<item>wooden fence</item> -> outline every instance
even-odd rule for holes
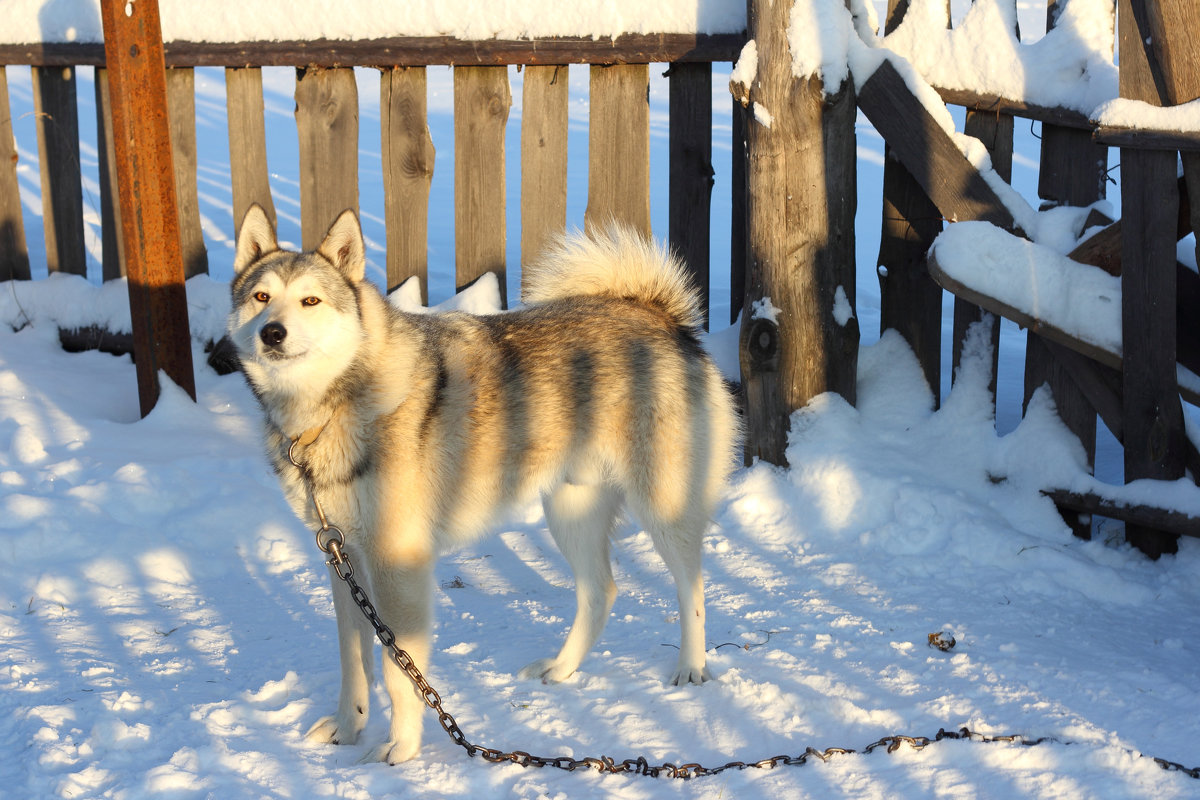
[[[426,298],[426,223],[434,153],[426,122],[426,66],[454,66],[455,283],[462,288],[486,272],[505,273],[504,140],[510,102],[507,65],[524,69],[521,141],[521,251],[526,257],[567,220],[567,84],[562,71],[572,65],[590,70],[589,168],[586,222],[619,218],[649,233],[649,63],[667,63],[670,92],[669,238],[706,291],[709,275],[712,63],[736,60],[746,35],[629,35],[618,38],[467,42],[450,38],[221,44],[167,42],[164,52],[183,266],[189,276],[208,269],[197,198],[193,67],[225,67],[234,219],[255,201],[274,213],[267,177],[261,67],[295,66],[302,244],[313,248],[338,211],[358,207],[358,98],[353,66],[380,69],[382,165],[385,199],[387,288],[417,275]],[[854,307],[854,126],[855,108],[863,110],[888,143],[879,256],[883,328],[896,328],[910,341],[935,392],[940,385],[941,288],[932,278],[925,254],[945,219],[986,219],[1015,231],[1017,223],[886,63],[859,91],[792,79],[778,9],[766,0],[749,0],[750,32],[759,47],[759,79],[753,87],[733,87],[732,315],[764,296],[787,309],[786,323],[743,317],[741,353],[751,452],[782,464],[788,415],[816,393],[833,388],[853,400],[858,327],[830,318],[837,290]],[[983,139],[1001,176],[1011,170],[1013,117],[1026,117],[1043,123],[1041,195],[1047,203],[1085,205],[1103,196],[1107,142],[1122,145],[1124,222],[1106,232],[1108,247],[1079,258],[1138,276],[1126,293],[1126,335],[1123,371],[1077,356],[1069,343],[1029,334],[1026,394],[1048,380],[1064,419],[1093,453],[1097,414],[1126,443],[1126,477],[1178,478],[1187,463],[1200,475],[1200,459],[1183,434],[1175,367],[1177,352],[1190,362],[1200,351],[1196,327],[1153,309],[1176,308],[1174,237],[1195,227],[1190,218],[1177,221],[1175,151],[1200,149],[1196,138],[1101,130],[1078,113],[959,91],[940,90],[945,102],[968,107],[967,132]],[[121,275],[123,263],[105,52],[103,45],[0,46],[0,64],[32,66],[42,179],[47,261],[51,271],[84,272],[75,67],[95,66],[105,279]],[[1122,56],[1122,95],[1173,105],[1200,94],[1200,69],[1171,49],[1196,30],[1195,12],[1180,0],[1122,0],[1121,30]],[[10,122],[0,113],[0,278],[29,278]],[[1070,509],[1126,518],[1134,541],[1151,554],[1171,549],[1172,532],[1200,532],[1194,520],[1061,495],[1064,514],[1084,536],[1088,524]],[[990,299],[976,295],[955,305],[955,340]],[[747,120],[746,104],[765,101],[787,118],[769,128]],[[1154,47],[1140,45],[1147,7],[1157,27]],[[792,202],[792,181],[826,187]],[[1178,297],[1200,296],[1200,283],[1183,276]],[[1200,164],[1187,155],[1187,187],[1200,179]],[[8,107],[6,80],[0,69],[0,110]],[[906,3],[890,0],[889,26]],[[838,140],[850,148],[811,147]],[[856,198],[860,208],[881,198]]]

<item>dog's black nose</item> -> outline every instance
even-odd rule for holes
[[[260,330],[260,338],[266,346],[274,348],[279,346],[287,336],[286,328],[280,322],[269,322]]]

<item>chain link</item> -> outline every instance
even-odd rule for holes
[[[727,770],[772,769],[778,766],[804,766],[814,759],[825,763],[835,756],[855,754],[861,751],[850,748],[831,747],[821,750],[810,747],[798,755],[778,755],[757,761],[731,761],[717,767],[705,767],[698,763],[652,765],[643,757],[618,761],[608,756],[577,758],[565,756],[551,757],[537,756],[521,750],[505,751],[480,746],[470,742],[452,715],[444,709],[440,695],[428,682],[409,654],[397,645],[394,632],[383,622],[367,594],[354,578],[354,567],[344,550],[345,538],[340,529],[329,523],[312,489],[308,473],[294,456],[295,442],[289,450],[289,458],[301,470],[321,523],[316,535],[317,546],[329,556],[327,563],[347,585],[354,601],[373,628],[378,639],[394,662],[411,680],[427,706],[437,714],[439,723],[453,743],[464,749],[469,757],[478,756],[489,763],[513,763],[525,767],[550,767],[570,772],[580,769],[595,769],[602,773],[638,775],[684,779],[718,774]],[[885,736],[863,748],[861,752],[867,754],[882,748],[890,754],[905,746],[918,751],[934,743],[946,740],[962,740],[983,743],[1014,743],[1032,747],[1045,743],[1073,744],[1053,737],[1026,738],[1020,734],[989,736],[962,727],[955,731],[939,730],[933,737],[898,735]],[[1194,779],[1200,779],[1200,767],[1189,768],[1179,763],[1148,756],[1164,770],[1180,772]]]

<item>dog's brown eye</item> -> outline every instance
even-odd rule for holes
[[[321,301],[318,297],[310,296],[306,297],[302,300],[302,304],[306,306],[314,306],[320,303]]]
[[[269,294],[263,291],[259,291],[254,294],[253,297],[256,301],[263,303],[268,302],[270,298]]]

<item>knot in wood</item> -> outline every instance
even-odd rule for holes
[[[779,363],[779,350],[780,336],[778,327],[773,321],[763,318],[752,319],[744,331],[742,345],[744,349],[747,361],[752,371],[777,371]]]

